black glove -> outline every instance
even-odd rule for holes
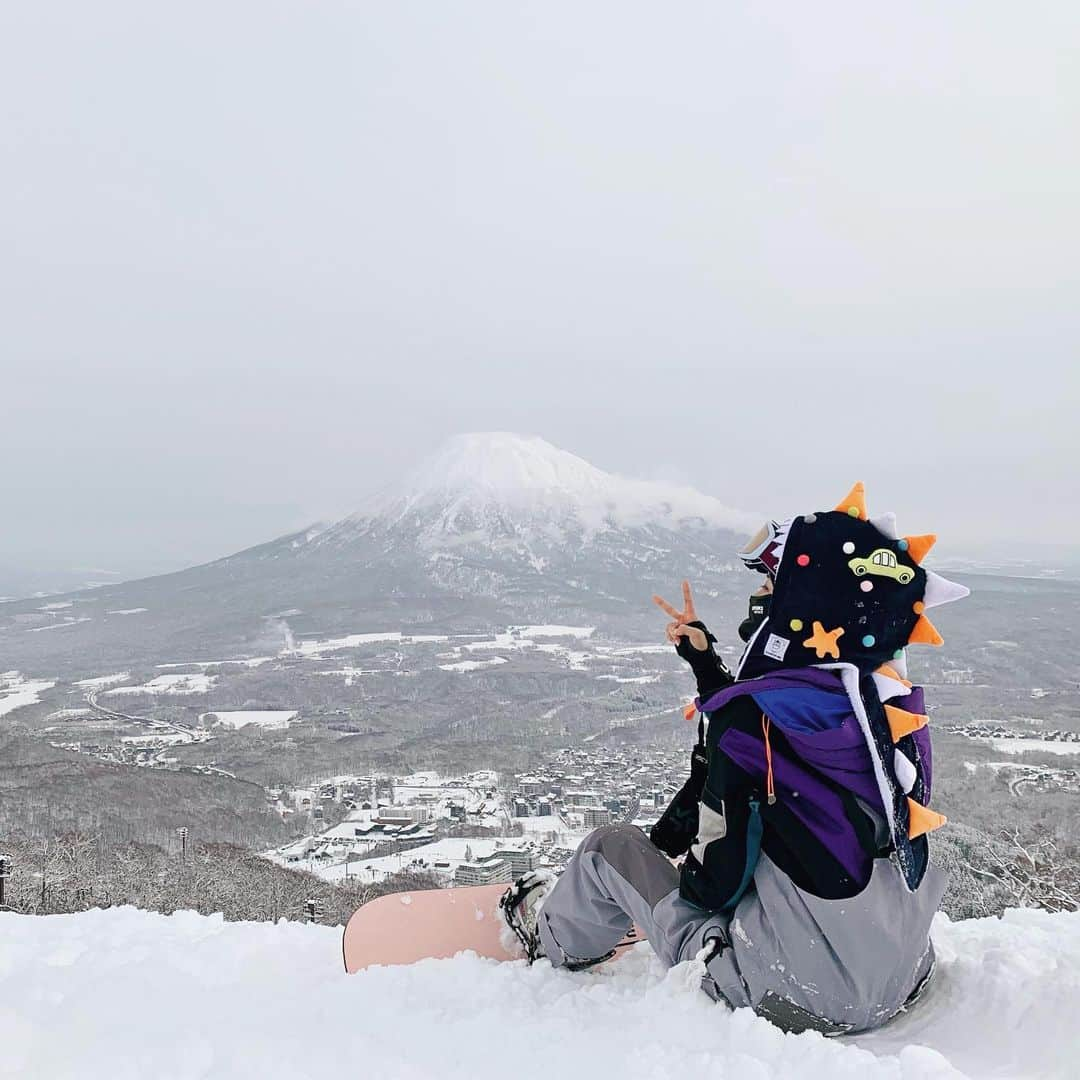
[[[699,739],[692,752],[689,778],[650,831],[650,841],[672,859],[681,856],[688,851],[698,831],[698,807],[706,778],[708,766],[704,740],[704,723],[699,719]]]
[[[680,637],[675,645],[677,654],[689,664],[698,683],[698,696],[703,699],[731,684],[734,680],[723,661],[716,653],[713,646],[717,639],[708,630],[703,622],[697,621],[688,624],[704,631],[707,639],[707,648],[703,650],[696,649],[687,636]]]

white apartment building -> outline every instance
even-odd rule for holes
[[[473,885],[481,885],[497,883],[510,883],[514,876],[509,862],[495,855],[486,858],[460,864],[455,871],[454,878],[455,884],[464,886]]]

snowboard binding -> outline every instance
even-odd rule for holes
[[[499,906],[506,924],[523,949],[530,965],[545,954],[538,931],[539,916],[542,903],[555,884],[557,878],[547,870],[533,870],[518,878],[506,891],[500,899]],[[582,971],[602,963],[616,955],[614,948],[602,956],[585,959],[564,956],[560,966],[568,971]],[[632,930],[627,939],[627,943],[633,943],[634,937]]]
[[[540,908],[544,899],[554,886],[555,878],[550,872],[542,870],[532,870],[521,876],[508,888],[499,901],[499,907],[505,922],[524,950],[529,965],[544,954],[538,931],[538,923]]]

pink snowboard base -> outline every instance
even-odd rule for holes
[[[349,919],[343,934],[343,954],[346,972],[353,973],[374,965],[401,965],[427,958],[449,958],[466,949],[498,961],[521,959],[524,953],[508,933],[497,904],[507,887],[506,883],[481,886],[391,894],[373,900],[357,910]],[[643,940],[633,928],[620,946]]]

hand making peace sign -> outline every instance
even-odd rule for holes
[[[653,595],[653,601],[672,618],[666,629],[667,639],[676,645],[681,637],[688,637],[695,650],[704,651],[708,648],[708,640],[704,631],[699,628],[686,625],[699,620],[695,610],[689,580],[683,580],[682,586],[684,609],[681,613],[659,596]]]

